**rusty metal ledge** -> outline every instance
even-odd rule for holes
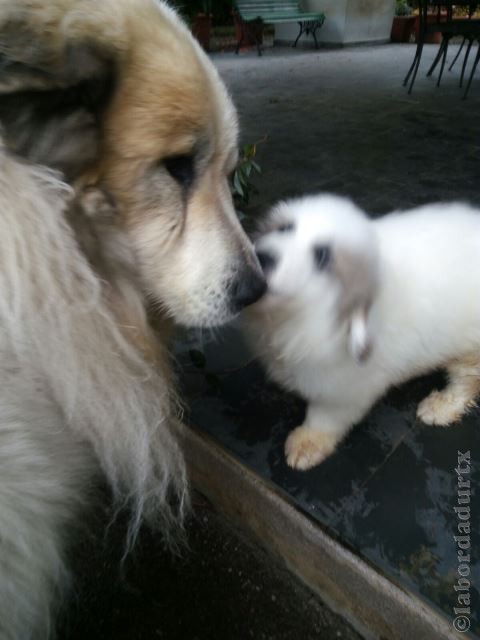
[[[424,640],[452,640],[459,637],[447,621],[421,601],[395,585],[329,535],[302,513],[272,486],[257,476],[207,436],[190,428],[186,429],[185,448],[192,484],[212,502],[217,509],[238,526],[253,534],[258,542],[321,597],[331,608],[347,620],[367,639],[402,640],[417,638]],[[461,634],[468,638],[471,634]]]

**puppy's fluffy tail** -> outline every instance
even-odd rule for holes
[[[171,427],[175,422],[169,383],[160,372],[149,365],[135,347],[125,338],[104,299],[101,283],[78,246],[65,217],[66,206],[70,196],[68,187],[47,170],[21,164],[0,150],[0,327],[4,343],[12,347],[11,358],[26,378],[45,380],[53,400],[61,409],[66,423],[75,435],[90,443],[111,486],[118,505],[128,505],[133,511],[130,538],[132,544],[143,518],[168,530],[171,523],[181,521],[187,502],[187,482],[184,461]]]

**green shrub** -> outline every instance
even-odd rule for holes
[[[413,11],[411,6],[408,4],[406,0],[396,0],[395,15],[398,16],[408,16],[412,15]]]
[[[187,21],[192,22],[195,16],[199,13],[211,14],[215,25],[231,25],[233,21],[232,18],[233,0],[169,0],[173,5]]]
[[[236,209],[240,219],[247,217],[243,211],[243,207],[248,205],[251,193],[257,191],[251,180],[254,174],[261,174],[261,169],[255,159],[257,151],[257,143],[247,144],[240,149],[239,160],[237,166],[230,179],[230,187]]]

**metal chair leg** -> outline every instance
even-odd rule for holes
[[[443,37],[437,53],[435,58],[432,64],[427,73],[427,77],[431,76],[433,72],[441,58],[445,47],[445,43],[446,43],[445,37]]]
[[[410,83],[408,91],[408,94],[411,94],[418,70],[420,62],[423,49],[423,40],[418,44],[420,44],[416,60],[415,61],[415,65],[413,69],[412,77]]]
[[[459,86],[462,87],[466,68],[470,52],[473,42],[473,38],[470,37],[462,66],[462,69],[461,73]]]
[[[420,40],[417,44],[417,46],[414,58],[412,63],[405,77],[403,82],[403,86],[406,86],[412,73],[414,69],[419,55],[419,50],[420,52],[423,45]]]
[[[448,71],[451,71],[457,60],[460,55],[461,52],[467,39],[468,38],[464,37],[462,42],[451,64],[448,69]]]
[[[474,63],[472,67],[469,79],[462,99],[466,99],[472,82],[473,77],[475,73],[477,67],[480,60],[480,42],[479,44]]]
[[[446,59],[449,43],[450,36],[446,36],[445,39],[445,43],[441,65],[440,72],[438,77],[437,84],[436,86],[439,87],[443,73],[445,65]]]

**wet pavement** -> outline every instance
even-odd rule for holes
[[[189,346],[196,350],[200,345],[206,360],[204,368],[186,352],[178,357],[183,361],[184,381],[189,399],[189,421],[208,434],[266,481],[282,491],[332,535],[402,588],[417,594],[452,621],[454,608],[459,606],[454,588],[458,579],[457,545],[454,538],[459,520],[454,508],[458,506],[457,483],[458,452],[470,451],[472,488],[470,505],[471,521],[470,588],[472,629],[479,633],[479,608],[480,560],[476,551],[480,549],[480,503],[476,473],[480,456],[480,413],[478,409],[449,429],[426,426],[415,418],[417,404],[435,387],[441,387],[444,381],[441,375],[420,378],[390,392],[351,433],[328,460],[308,472],[294,471],[286,465],[283,449],[288,432],[303,422],[304,402],[268,382],[259,366],[251,359],[239,333],[231,328],[213,342],[205,341],[199,345],[194,336]]]
[[[216,343],[195,338],[183,348],[184,384],[189,400],[191,422],[211,436],[268,482],[273,483],[324,528],[402,588],[416,594],[452,622],[457,607],[458,547],[453,535],[458,535],[458,453],[470,452],[470,514],[471,531],[469,567],[472,630],[480,635],[480,503],[478,474],[480,455],[480,413],[477,409],[452,428],[426,427],[415,418],[416,405],[434,388],[444,384],[441,374],[416,380],[390,392],[352,432],[331,458],[310,472],[293,471],[286,466],[282,447],[288,431],[302,422],[304,403],[267,382],[260,368],[251,359],[238,331],[229,328]],[[214,57],[240,109],[244,142],[260,141],[258,157],[264,173],[255,181],[259,191],[252,199],[250,210],[253,217],[282,197],[326,189],[353,197],[372,214],[433,201],[458,199],[480,204],[480,73],[467,101],[462,101],[458,85],[459,68],[452,70],[437,90],[434,80],[420,73],[411,97],[400,84],[415,51],[407,44],[329,51],[269,51],[259,60],[252,52],[238,59],[231,55]],[[437,47],[429,46],[420,69],[425,73]],[[207,361],[191,356],[184,349],[201,350]]]

